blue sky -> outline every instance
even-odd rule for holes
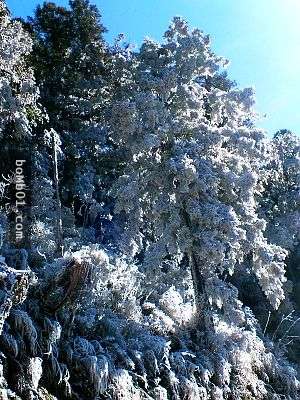
[[[230,60],[229,71],[230,77],[238,82],[238,86],[252,86],[256,89],[257,109],[261,115],[266,114],[266,118],[262,119],[258,124],[268,130],[271,135],[281,128],[291,129],[300,135],[300,0],[127,0],[95,0],[90,1],[98,6],[103,16],[104,25],[110,30],[106,37],[111,40],[119,33],[125,33],[129,41],[139,45],[145,36],[160,40],[172,17],[176,15],[182,16],[194,27],[198,27],[211,35],[213,48],[216,52]],[[42,2],[35,0],[6,0],[14,16],[24,16],[31,15],[36,5]],[[68,5],[68,0],[56,0],[57,4]]]

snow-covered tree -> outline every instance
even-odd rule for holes
[[[17,210],[15,204],[16,178],[16,159],[27,160],[24,169],[26,184],[30,185],[29,178],[29,174],[31,154],[31,146],[37,125],[44,115],[38,101],[39,92],[35,82],[33,71],[29,63],[28,58],[32,48],[32,41],[29,35],[23,28],[21,23],[12,19],[4,1],[0,1],[0,115],[0,145],[1,175],[5,181],[5,193],[1,200],[1,207],[6,207],[6,211],[9,217],[9,222],[15,219]],[[16,224],[14,223],[10,230],[9,225],[6,230],[6,239],[12,243],[6,243],[8,247],[16,244],[13,238]],[[26,227],[31,222],[26,218]]]
[[[260,211],[267,222],[266,234],[270,241],[286,249],[288,253],[286,264],[287,276],[288,280],[285,288],[286,300],[281,307],[279,315],[273,316],[278,319],[284,319],[286,315],[292,313],[292,321],[296,321],[299,315],[300,298],[299,297],[299,282],[300,276],[298,267],[300,258],[300,141],[298,136],[290,131],[286,130],[278,131],[270,143],[270,147],[272,156],[265,170],[261,175],[261,179],[265,189],[260,199]],[[299,328],[297,323],[295,323],[294,337],[299,334]],[[292,341],[293,352],[299,343]],[[286,330],[286,324],[282,323],[281,329]]]
[[[186,22],[176,17],[166,34],[163,45],[146,39],[139,53],[134,56],[132,79],[125,86],[123,100],[113,103],[110,127],[113,140],[129,153],[131,159],[113,191],[117,199],[116,212],[125,211],[129,216],[122,240],[123,249],[133,256],[145,249],[144,263],[151,267],[161,264],[164,259],[171,257],[180,261],[185,255],[189,258],[197,297],[200,305],[205,292],[205,298],[223,308],[222,298],[216,299],[214,290],[227,274],[232,274],[236,265],[248,258],[265,293],[274,307],[278,306],[283,297],[284,268],[285,250],[267,240],[264,233],[267,222],[258,215],[257,197],[261,190],[258,175],[268,156],[268,146],[262,130],[253,127],[253,93],[251,89],[240,90],[231,86],[221,73],[226,62],[211,51],[209,38],[197,29],[189,30]]]
[[[262,198],[262,210],[265,214],[268,221],[268,225],[267,229],[269,238],[275,243],[292,252],[299,244],[300,240],[300,194],[299,190],[300,186],[300,140],[298,136],[287,130],[277,132],[271,143],[273,156],[268,169],[268,178],[266,181],[266,189]]]
[[[34,41],[34,50],[31,58],[40,88],[42,104],[46,107],[49,115],[49,129],[54,128],[60,137],[62,143],[61,148],[64,155],[60,173],[61,178],[60,185],[61,197],[63,205],[75,211],[76,221],[80,221],[77,208],[89,209],[92,203],[101,202],[106,195],[105,191],[107,183],[106,174],[112,169],[110,159],[112,155],[108,151],[106,132],[103,128],[106,108],[110,98],[110,84],[108,80],[110,73],[109,61],[110,57],[109,50],[103,38],[104,28],[101,21],[101,16],[97,8],[87,0],[75,0],[69,2],[69,8],[60,7],[52,3],[46,3],[37,7],[34,18],[29,19],[29,28],[32,32]],[[91,194],[82,193],[81,186],[83,179],[92,190]],[[83,171],[89,171],[83,178]]]
[[[9,13],[3,0],[0,1],[0,34],[1,38],[0,47],[0,115],[1,119],[0,124],[0,138],[13,138],[17,140],[31,135],[34,122],[40,117],[40,111],[37,105],[38,92],[36,87],[32,69],[28,66],[27,59],[32,47],[32,42],[29,35],[24,30],[20,22],[11,20]]]

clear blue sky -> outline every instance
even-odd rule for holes
[[[119,33],[125,33],[129,41],[139,45],[145,36],[160,40],[172,17],[176,15],[183,16],[194,27],[198,27],[211,35],[214,51],[230,60],[229,74],[241,86],[254,86],[256,91],[257,109],[262,115],[267,113],[267,117],[258,124],[268,129],[270,135],[282,128],[291,129],[300,135],[300,0],[127,0],[94,0],[90,1],[98,6],[103,16],[104,25],[110,30],[106,37],[111,40]],[[42,2],[37,0],[6,0],[14,16],[24,16],[31,15],[36,5]],[[56,0],[57,4],[68,5],[68,0]]]

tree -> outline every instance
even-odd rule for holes
[[[262,201],[262,209],[268,222],[267,230],[268,236],[273,242],[285,248],[291,252],[299,245],[300,239],[300,228],[299,224],[300,218],[300,199],[299,195],[300,177],[300,142],[299,137],[287,130],[280,130],[274,137],[271,143],[273,156],[269,166],[265,192]]]
[[[288,300],[294,300],[296,303],[296,311],[300,304],[299,293],[299,273],[297,267],[299,261],[300,229],[300,197],[299,193],[300,181],[300,141],[298,136],[287,130],[282,130],[277,132],[271,142],[272,160],[271,158],[266,171],[262,176],[265,189],[260,201],[260,211],[267,222],[266,234],[270,241],[284,248],[288,251],[287,266],[287,277],[293,285],[293,296],[287,296]]]
[[[4,2],[0,0],[0,35],[1,39],[0,48],[0,148],[1,175],[8,181],[5,193],[1,200],[1,207],[9,205],[8,220],[12,221],[11,228],[7,230],[7,246],[17,245],[15,238],[16,216],[19,211],[15,205],[16,193],[16,160],[26,160],[22,169],[26,178],[19,176],[24,184],[24,189],[27,193],[27,203],[30,202],[28,190],[30,182],[31,145],[37,124],[44,118],[44,113],[38,101],[39,93],[31,66],[29,65],[28,58],[32,48],[32,42],[29,34],[25,32],[20,22],[12,20]],[[24,226],[30,223],[28,219],[30,204],[25,204],[26,216],[26,223],[24,214]],[[28,245],[28,238],[19,245]]]
[[[129,216],[122,243],[133,256],[145,248],[145,264],[151,266],[160,265],[165,258],[171,257],[180,261],[186,254],[190,263],[198,306],[203,309],[203,298],[223,308],[222,299],[214,297],[219,284],[225,288],[224,279],[227,274],[232,274],[236,265],[248,258],[264,291],[275,309],[283,298],[284,266],[285,250],[267,241],[264,235],[266,223],[258,214],[257,197],[261,190],[257,177],[267,157],[267,144],[262,131],[254,127],[249,121],[253,121],[253,94],[251,89],[239,90],[231,87],[219,72],[225,62],[210,51],[208,37],[198,30],[189,30],[186,22],[176,17],[165,35],[165,41],[162,45],[147,39],[135,56],[133,79],[128,84],[122,101],[116,102],[113,106],[110,126],[112,138],[131,154],[131,161],[112,192],[117,198],[116,212],[125,211]]]
[[[48,129],[54,128],[61,140],[61,149],[64,155],[60,173],[62,178],[60,184],[60,195],[64,206],[74,209],[90,206],[90,200],[100,201],[105,197],[103,185],[107,172],[111,167],[104,164],[109,156],[105,150],[107,143],[106,133],[103,128],[105,111],[110,98],[108,78],[109,74],[107,64],[110,58],[108,49],[103,38],[104,28],[101,21],[101,16],[97,8],[86,0],[70,1],[70,8],[59,7],[52,3],[46,3],[37,7],[34,18],[29,19],[29,28],[32,32],[34,43],[32,61],[37,79],[41,89],[41,101],[47,109],[49,116]],[[89,174],[90,180],[89,186],[95,188],[89,201],[77,191],[78,177],[88,168],[95,173]],[[77,220],[81,219],[76,215]]]
[[[105,30],[101,22],[101,17],[96,7],[89,4],[88,0],[70,1],[70,9],[57,6],[53,3],[46,3],[37,7],[34,18],[28,20],[33,33],[34,43],[34,50],[32,56],[32,60],[37,80],[41,90],[41,98],[47,109],[50,116],[50,122],[55,129],[78,130],[85,122],[89,122],[93,115],[91,99],[95,98],[101,89],[101,77],[104,73],[105,45],[102,35]]]
[[[0,129],[0,138],[8,140],[12,138],[18,141],[24,138],[28,139],[32,133],[32,129],[35,123],[42,115],[37,103],[38,97],[38,92],[33,75],[33,71],[28,65],[27,58],[31,50],[32,43],[28,34],[23,30],[20,22],[12,21],[7,10],[5,3],[1,0],[0,5],[0,27],[1,33],[0,61],[1,99],[0,106],[0,114],[1,118]]]

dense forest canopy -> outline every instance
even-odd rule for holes
[[[0,207],[1,256],[0,261],[0,399],[42,400],[95,399],[199,400],[300,399],[300,325],[300,137],[288,130],[281,130],[272,138],[256,125],[254,94],[251,88],[240,88],[227,77],[227,61],[213,52],[209,36],[198,29],[193,29],[180,17],[175,16],[160,43],[146,38],[139,50],[133,50],[120,34],[112,46],[104,40],[105,29],[99,10],[87,0],[71,0],[68,9],[46,1],[26,20],[12,18],[4,0],[0,0]]]

